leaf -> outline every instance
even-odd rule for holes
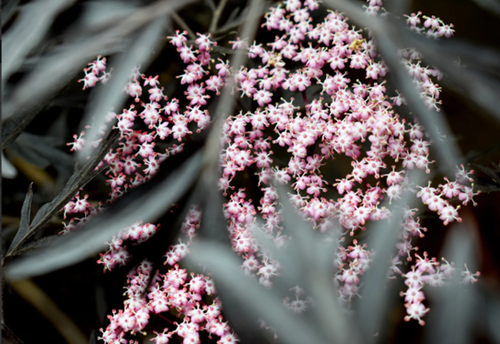
[[[13,143],[9,149],[9,154],[14,153],[23,159],[39,168],[43,169],[52,164],[56,169],[61,170],[72,169],[74,162],[72,156],[64,152],[60,149],[55,148],[56,137],[36,135],[24,132],[19,137],[17,141]]]
[[[443,254],[446,258],[455,263],[456,272],[454,278],[450,281],[449,285],[438,288],[428,295],[433,303],[433,308],[427,323],[426,338],[426,343],[455,344],[464,344],[472,342],[473,307],[476,303],[474,296],[473,289],[477,286],[473,285],[462,286],[460,273],[464,268],[464,263],[466,263],[471,271],[474,271],[476,258],[471,252],[479,252],[475,249],[475,239],[472,235],[473,231],[467,223],[467,217],[464,223],[454,223],[446,240]]]
[[[58,14],[75,1],[73,0],[57,0],[53,1],[43,1],[33,2],[25,5],[13,27],[4,34],[2,46],[4,52],[3,56],[2,71],[2,85],[5,85],[6,80],[19,68],[30,51],[34,47],[40,42]]]
[[[500,179],[500,171],[497,169],[493,169],[486,166],[481,165],[473,163],[469,164],[473,167],[478,169],[490,177],[494,182],[498,183],[497,179]]]
[[[392,206],[391,217],[389,221],[381,220],[376,222],[366,230],[370,232],[367,245],[375,250],[375,255],[368,270],[362,275],[360,284],[362,285],[360,294],[364,296],[357,301],[357,312],[361,330],[364,337],[364,342],[369,343],[377,341],[383,341],[386,334],[382,332],[386,327],[387,315],[395,298],[393,298],[395,285],[388,280],[387,275],[390,266],[391,260],[396,254],[396,249],[395,245],[399,237],[402,227],[404,206],[413,209],[418,200],[413,193],[407,190],[401,199],[393,202]],[[409,185],[422,185],[423,173],[419,171],[413,171],[409,175]],[[382,207],[389,207],[388,200]],[[379,337],[374,337],[374,333],[379,333]]]
[[[34,241],[28,242],[15,252],[15,255],[11,255],[14,256],[23,255],[27,253],[32,251],[41,249],[46,247],[52,244],[56,239],[60,237],[60,235],[51,235]]]
[[[2,27],[4,26],[17,11],[20,0],[11,0],[9,1],[4,1],[2,4],[1,19],[2,23]]]
[[[33,183],[30,184],[30,185],[22,207],[21,212],[19,228],[7,252],[8,256],[16,246],[22,239],[23,237],[27,235],[29,231],[29,227],[31,212],[31,206],[33,195],[32,189]]]
[[[226,228],[226,221],[222,211],[224,202],[221,194],[217,187],[217,183],[216,179],[207,185],[203,183],[203,179],[200,179],[200,182],[197,186],[196,194],[198,199],[202,206],[202,216],[200,234],[204,237],[221,242],[230,243]],[[205,176],[207,174],[205,169],[204,174]]]
[[[475,3],[480,6],[485,10],[494,14],[495,15],[500,17],[500,3],[496,0],[474,0]]]
[[[15,178],[17,175],[17,170],[12,164],[5,156],[3,150],[1,153],[1,160],[2,178],[11,179]]]
[[[467,68],[459,68],[453,61],[457,59],[458,51],[452,51],[449,53],[445,50],[440,49],[439,43],[413,33],[407,30],[398,30],[398,36],[403,40],[420,52],[421,52],[425,61],[434,66],[447,76],[441,80],[443,84],[455,90],[465,98],[471,100],[487,111],[485,112],[500,122],[500,107],[497,106],[497,96],[500,90],[500,84],[494,74],[488,74]],[[483,49],[488,58],[483,60],[474,60],[475,65],[481,65],[482,62],[491,62],[491,60],[498,59],[498,52],[493,52],[490,48],[489,50]],[[474,51],[475,46],[464,44],[470,52]],[[497,61],[496,67],[498,71],[499,66]],[[482,53],[476,52],[477,56]]]
[[[53,216],[57,213],[74,197],[77,192],[98,174],[102,172],[103,169],[95,170],[96,166],[100,163],[111,147],[117,140],[119,136],[119,131],[114,131],[109,136],[99,147],[96,153],[92,156],[84,167],[80,169],[78,163],[75,167],[75,171],[68,181],[59,195],[50,202],[42,206],[34,217],[29,231],[23,234],[22,238],[14,245],[12,245],[6,257],[16,255],[21,246],[31,238],[36,232],[44,227]]]
[[[157,19],[163,17],[174,10],[194,2],[196,0],[187,0],[180,2],[172,0],[168,1],[159,1],[135,11],[128,16],[118,21],[112,21],[89,34],[86,30],[80,30],[80,37],[73,37],[70,43],[56,49],[50,54],[41,58],[35,69],[15,88],[4,102],[2,110],[2,149],[7,148],[33,119],[61,90],[69,81],[73,79],[90,60],[101,54],[106,54],[110,52],[115,52],[117,46],[121,46],[128,37]]]
[[[324,336],[309,325],[305,318],[297,317],[286,310],[283,305],[282,298],[272,290],[266,289],[255,280],[245,275],[239,266],[238,257],[225,245],[208,240],[203,242],[194,242],[191,246],[191,253],[184,258],[187,262],[195,266],[201,261],[211,273],[217,286],[218,294],[223,304],[224,310],[237,332],[241,329],[245,333],[245,326],[251,326],[261,319],[265,320],[279,335],[283,342],[291,344],[316,343],[330,343]]]
[[[487,311],[487,322],[486,326],[490,333],[494,343],[500,343],[500,328],[497,323],[500,323],[500,298],[497,292],[493,298],[488,298],[487,303],[489,309]]]
[[[314,343],[356,343],[357,339],[351,330],[344,311],[338,304],[336,291],[332,281],[333,259],[335,249],[331,243],[325,243],[320,234],[315,232],[296,212],[290,204],[284,187],[278,186],[280,201],[284,208],[282,225],[293,238],[285,248],[280,249],[260,231],[256,230],[253,234],[259,242],[272,257],[281,263],[280,276],[273,279],[273,290],[265,289],[255,280],[246,276],[240,267],[240,260],[227,246],[209,239],[191,245],[191,254],[184,258],[194,266],[200,262],[212,273],[225,311],[237,332],[245,331],[245,324],[252,324],[258,319],[263,319],[275,330],[285,343],[304,343],[304,341]],[[304,317],[294,315],[284,308],[282,302],[289,289],[296,285],[303,287],[316,303]]]
[[[289,260],[298,264],[295,268],[301,269],[301,284],[315,301],[315,305],[312,309],[314,320],[320,330],[331,342],[340,343],[358,343],[358,338],[351,328],[349,320],[346,316],[345,312],[339,304],[337,297],[338,293],[332,281],[334,256],[337,250],[337,246],[324,240],[320,234],[312,229],[298,214],[292,207],[286,195],[285,186],[278,186],[277,187],[283,209],[283,225],[286,231],[291,234],[293,246],[289,250]],[[336,243],[336,238],[332,241]]]
[[[52,245],[42,252],[21,258],[13,262],[6,268],[5,277],[11,280],[15,280],[43,274],[74,264],[102,251],[105,247],[105,242],[110,240],[121,231],[139,220],[148,221],[156,220],[160,215],[170,209],[172,205],[185,195],[199,175],[201,170],[202,152],[198,149],[195,154],[190,153],[198,147],[193,147],[165,161],[169,164],[163,163],[163,169],[148,182],[133,189],[103,211],[90,219],[76,231],[63,236]],[[165,169],[170,165],[172,169]]]

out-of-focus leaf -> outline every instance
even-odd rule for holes
[[[293,247],[290,251],[289,260],[294,261],[299,261],[296,267],[302,271],[302,286],[314,300],[315,304],[312,310],[314,317],[314,322],[322,333],[328,338],[329,342],[342,343],[358,343],[357,335],[352,329],[344,311],[338,302],[336,289],[333,283],[334,258],[337,248],[336,239],[333,244],[326,242],[322,239],[320,234],[311,229],[292,207],[286,194],[285,187],[277,185],[277,189],[283,208],[283,225],[285,229],[292,237]]]
[[[387,11],[393,15],[401,16],[400,15],[411,13],[410,12],[410,7],[411,1],[407,0],[385,0],[384,3],[384,7]]]
[[[222,13],[227,2],[227,0],[221,0],[213,13],[212,20],[209,27],[209,32],[213,32],[216,30],[220,16]]]
[[[410,210],[415,207],[417,200],[416,196],[411,192],[406,190],[402,198],[393,203],[391,209],[393,209],[389,220],[381,220],[376,222],[368,228],[369,233],[368,242],[368,247],[374,248],[375,254],[368,270],[361,277],[361,295],[364,296],[357,301],[357,314],[360,326],[363,336],[363,343],[373,343],[377,341],[384,342],[384,331],[388,312],[391,308],[392,295],[394,295],[394,283],[390,283],[387,277],[391,261],[396,253],[395,245],[400,233],[402,227],[404,206],[407,206]],[[423,175],[417,171],[412,171],[409,176],[409,185],[422,185]],[[389,202],[386,201],[380,208],[389,207]],[[380,334],[375,337],[376,333]]]
[[[487,74],[465,68],[460,69],[452,62],[457,59],[456,53],[452,49],[449,53],[440,49],[438,43],[416,34],[407,29],[403,29],[403,24],[400,24],[399,30],[396,30],[400,40],[413,47],[422,54],[425,61],[434,66],[447,76],[441,80],[443,84],[454,89],[467,99],[470,99],[487,111],[490,115],[500,122],[500,108],[497,104],[497,97],[500,90],[500,82],[495,78]],[[494,59],[495,54],[490,51],[488,55],[492,56],[490,60]],[[469,46],[469,50],[473,51],[474,46]],[[396,25],[393,29],[397,29]],[[498,51],[496,55],[498,59]],[[447,135],[445,131],[443,134]]]
[[[204,225],[203,221],[210,221],[210,223],[218,224],[221,221],[219,212],[222,207],[214,209],[222,204],[216,185],[218,178],[218,170],[221,151],[220,140],[220,136],[225,118],[233,111],[235,104],[234,98],[231,94],[231,87],[225,87],[223,90],[216,107],[211,113],[217,114],[213,122],[204,147],[205,153],[203,156],[203,173],[198,184],[197,191],[202,193],[205,201],[205,205],[210,209],[209,213],[205,214],[202,222],[203,232],[210,236],[215,235],[223,242],[221,230]],[[249,37],[250,42],[255,35],[260,14],[263,10],[263,2],[259,0],[253,0],[248,8],[249,13],[252,16],[243,24],[242,33],[242,37]],[[243,51],[237,51],[231,59],[231,65],[238,66],[244,65],[248,57]],[[212,203],[213,198],[216,202]]]
[[[198,184],[197,189],[198,199],[202,201],[201,205],[203,210],[200,231],[202,236],[221,242],[229,243],[229,239],[227,234],[226,223],[222,210],[223,208],[223,199],[217,187],[217,181],[213,179],[213,182],[207,186],[202,183]]]
[[[2,174],[2,178],[11,179],[15,178],[17,175],[17,171],[10,161],[5,157],[3,151],[1,154],[1,160],[2,166],[1,164]]]
[[[495,300],[488,300],[489,309],[487,315],[488,319],[487,320],[487,326],[492,335],[494,343],[500,344],[500,328],[498,325],[500,322],[500,301],[497,296]]]
[[[436,50],[450,61],[456,61],[457,58],[460,58],[460,62],[459,67],[472,68],[486,72],[491,73],[500,71],[500,53],[496,48],[479,45],[473,42],[465,41],[453,38],[449,40],[431,40],[429,41],[422,37],[416,36],[413,37],[425,42],[428,47],[426,50]],[[456,73],[460,73],[462,69],[456,69]],[[451,66],[457,67],[457,64],[450,63]],[[444,59],[442,63],[445,63]]]
[[[98,151],[92,156],[84,167],[79,169],[79,164],[76,165],[75,171],[59,195],[55,199],[41,207],[34,218],[28,232],[24,234],[22,238],[16,244],[11,246],[10,253],[6,256],[16,255],[18,250],[21,249],[23,244],[32,237],[32,235],[45,226],[49,220],[67,204],[74,196],[77,192],[98,174],[102,172],[102,170],[95,170],[96,166],[101,162],[103,158],[108,152],[110,148],[117,140],[120,132],[114,131],[109,136],[99,147]]]
[[[16,12],[20,1],[18,0],[7,0],[2,2],[1,21],[1,22],[2,28]]]
[[[124,244],[126,246],[131,258],[123,268],[118,269],[114,269],[109,273],[109,278],[121,281],[126,280],[127,276],[132,268],[136,267],[145,260],[152,263],[152,271],[160,270],[165,264],[165,254],[170,245],[178,244],[179,232],[190,209],[190,205],[193,205],[193,188],[190,186],[183,196],[175,202],[175,207],[169,204],[161,204],[157,206],[166,209],[158,220],[155,220],[157,226],[161,229],[146,241],[139,244],[137,242],[125,241]],[[143,291],[145,294],[152,282],[155,283],[154,274],[150,274],[149,278]]]
[[[30,184],[30,185],[22,207],[21,212],[19,228],[8,250],[7,255],[12,252],[13,248],[15,248],[18,243],[28,234],[29,230],[30,219],[31,213],[31,206],[33,195],[32,187],[33,183]]]
[[[75,1],[73,0],[45,0],[43,1],[37,1],[26,4],[21,12],[19,17],[13,27],[5,33],[3,37],[2,48],[3,52],[2,57],[2,85],[5,85],[5,81],[21,66],[25,57],[30,51],[43,37],[58,14]]]
[[[402,46],[396,46],[393,42],[399,42],[395,37],[394,41],[383,37],[383,30],[377,34],[380,38],[377,42],[377,46],[384,60],[389,68],[397,86],[404,96],[409,107],[414,113],[418,120],[430,135],[434,144],[432,146],[435,151],[440,163],[439,166],[447,175],[454,175],[456,165],[463,160],[457,146],[449,140],[453,135],[445,119],[442,111],[438,112],[429,110],[425,105],[420,97],[420,93],[415,86],[413,79],[409,76],[396,51]],[[442,135],[447,139],[441,140]]]
[[[33,119],[57,94],[67,83],[75,77],[81,68],[98,55],[113,51],[113,47],[120,45],[132,34],[159,18],[163,17],[178,8],[187,5],[196,0],[186,0],[182,2],[170,0],[168,1],[159,1],[134,12],[130,15],[117,22],[113,22],[90,35],[84,34],[81,39],[58,48],[54,49],[53,53],[40,59],[36,69],[24,79],[20,83],[4,102],[2,110],[2,149],[7,148]]]
[[[213,241],[205,241],[191,247],[192,252],[187,258],[192,265],[202,262],[212,272],[226,313],[231,321],[242,322],[242,316],[246,323],[254,323],[260,316],[273,328],[286,343],[298,343],[304,341],[303,332],[309,337],[307,342],[319,343],[324,342],[343,342],[356,343],[357,341],[351,330],[343,309],[338,305],[332,276],[333,262],[336,247],[330,243],[325,243],[320,234],[315,232],[293,209],[283,187],[279,187],[280,200],[284,208],[282,225],[292,238],[285,248],[279,249],[259,231],[255,230],[253,234],[268,253],[281,264],[280,276],[273,280],[273,290],[264,289],[257,281],[247,278],[239,267],[239,259],[221,244]],[[314,306],[302,317],[292,315],[281,305],[288,289],[298,284],[314,299]],[[290,333],[291,328],[301,334]],[[241,314],[241,309],[245,309],[245,314]]]
[[[106,122],[107,114],[113,107],[117,111],[122,107],[123,103],[128,96],[124,91],[127,83],[130,81],[130,73],[135,66],[140,65],[144,68],[147,68],[153,56],[151,52],[155,50],[162,41],[161,37],[164,29],[164,18],[159,18],[141,30],[130,43],[126,51],[122,54],[120,59],[115,66],[110,66],[114,71],[112,77],[106,85],[99,85],[93,94],[96,96],[91,103],[88,111],[81,123],[92,123],[92,126],[86,132],[86,136],[90,138],[99,137],[101,131]],[[77,156],[80,161],[84,161],[93,149],[92,140],[87,140],[82,150],[78,151]]]
[[[13,143],[9,150],[10,154],[14,153],[30,163],[42,169],[43,169],[51,165],[59,169],[62,167],[69,168],[73,166],[74,162],[73,158],[68,154],[54,147],[55,138],[46,136],[42,136],[26,133],[22,133],[19,137],[17,141]]]
[[[480,6],[485,10],[492,13],[497,16],[500,16],[500,1],[496,0],[474,0],[475,3]]]
[[[162,170],[148,182],[136,187],[120,198],[101,213],[90,219],[79,229],[62,237],[47,249],[34,255],[27,256],[13,262],[6,268],[5,277],[11,280],[15,280],[43,274],[78,262],[102,251],[105,247],[105,242],[110,240],[116,234],[139,220],[152,221],[171,208],[173,203],[177,202],[192,186],[200,173],[202,152],[199,150],[194,154],[187,155],[188,151],[183,152],[168,159],[166,164],[163,164],[163,174]],[[167,171],[167,165],[173,167]],[[186,156],[190,156],[184,163]]]
[[[304,273],[303,268],[303,262],[300,260],[301,256],[294,250],[296,245],[296,240],[292,239],[290,243],[286,246],[288,247],[278,248],[274,242],[263,233],[263,232],[256,228],[252,233],[252,234],[258,242],[263,248],[265,252],[269,254],[272,259],[278,261],[280,265],[280,277],[277,281],[273,281],[273,285],[279,284],[278,285],[281,291],[285,291],[296,285],[302,284],[302,278]],[[262,222],[258,225],[262,226]],[[294,254],[290,254],[290,252],[294,252]],[[309,230],[313,230],[310,227]]]
[[[444,249],[444,256],[455,264],[456,271],[455,276],[448,286],[435,289],[430,295],[434,305],[428,321],[426,327],[428,326],[426,333],[428,343],[451,344],[466,344],[472,342],[472,328],[474,312],[473,308],[476,303],[472,289],[475,288],[475,285],[462,286],[460,273],[464,268],[466,262],[468,267],[472,272],[476,266],[475,262],[475,258],[472,253],[475,240],[471,233],[471,228],[466,228],[465,224],[455,223],[452,227]]]
[[[216,30],[212,34],[215,38],[231,30],[237,29],[237,28],[242,26],[246,21],[251,20],[259,19],[265,12],[268,8],[273,6],[273,2],[269,1],[263,1],[260,11],[251,13],[247,6],[242,10],[238,17],[234,18],[238,14],[239,8],[234,10],[230,15],[225,24]],[[240,37],[249,37],[242,34],[241,33]]]
[[[69,41],[76,37],[79,31],[91,31],[95,30],[102,26],[106,26],[112,22],[116,23],[120,20],[124,20],[128,16],[138,9],[137,7],[138,3],[134,1],[105,1],[96,0],[90,1],[81,4],[83,8],[83,12],[80,18],[74,23],[74,27],[69,28],[70,31],[66,40]]]
[[[211,273],[216,284],[219,296],[223,303],[225,312],[237,331],[238,325],[254,324],[260,319],[265,320],[279,335],[283,342],[291,344],[316,343],[330,343],[323,333],[318,332],[305,321],[306,318],[297,317],[284,308],[281,296],[272,290],[266,289],[255,280],[244,274],[240,267],[239,258],[225,245],[213,241],[195,242],[191,245],[191,253],[184,260],[196,267],[201,261]]]

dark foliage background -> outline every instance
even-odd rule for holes
[[[110,63],[118,61],[132,42],[155,28],[146,24],[158,18],[158,31],[164,36],[172,34],[174,29],[184,29],[180,20],[165,20],[178,6],[177,15],[195,32],[207,32],[212,19],[211,1],[166,5],[163,14],[156,11],[146,12],[156,1],[2,1],[2,29],[6,37],[16,29],[16,25],[36,2],[47,16],[39,29],[40,37],[33,39],[24,52],[10,60],[17,44],[7,40],[2,43],[2,98],[3,104],[2,135],[2,151],[18,172],[14,178],[2,178],[2,269],[30,250],[49,245],[61,229],[61,213],[47,213],[25,243],[32,243],[10,252],[16,234],[23,226],[23,213],[36,224],[36,215],[48,210],[41,205],[58,201],[62,202],[85,182],[91,200],[101,200],[109,192],[102,175],[92,175],[91,163],[100,160],[98,155],[86,163],[78,162],[64,143],[72,141],[72,135],[80,131],[85,110],[93,101],[77,81],[82,75],[81,69],[98,54],[109,56]],[[492,330],[500,321],[500,307],[490,312],[488,307],[500,303],[500,250],[496,249],[500,241],[500,125],[499,116],[491,108],[500,108],[497,103],[482,104],[460,91],[460,81],[455,80],[455,85],[446,84],[442,93],[443,109],[456,142],[467,163],[476,170],[476,185],[485,192],[476,198],[479,207],[463,209],[464,219],[479,240],[479,269],[482,274],[474,299],[474,306],[466,310],[486,317],[474,329],[473,341],[480,343],[500,343],[500,332]],[[121,306],[126,269],[104,275],[95,255],[76,263],[32,278],[32,282],[78,327],[84,342],[93,342],[100,327],[105,327],[110,310]],[[456,34],[453,39],[468,45],[457,47],[469,52],[464,64],[477,60],[475,67],[499,83],[500,61],[488,65],[480,60],[485,54],[478,46],[499,52],[500,44],[500,2],[493,0],[438,0],[401,1],[413,11],[436,16],[455,25]],[[25,284],[11,284],[3,278],[2,291],[2,335],[5,343],[63,343],[67,341],[35,306],[38,294]],[[180,95],[175,76],[181,72],[182,64],[164,38],[154,42],[142,44],[151,49],[136,57],[150,66],[140,71],[149,75],[159,75],[167,95]],[[415,322],[403,323],[404,308],[398,295],[392,295],[396,302],[388,308],[387,343],[416,343],[436,341],[428,332],[433,330],[432,326],[421,327]],[[101,223],[111,223],[139,197],[152,198],[152,190],[162,187],[171,190],[168,178],[179,174],[180,166],[196,168],[189,158],[198,148],[196,143],[179,158],[178,164],[164,166],[162,174],[147,186],[117,203],[100,219]],[[248,5],[244,0],[228,0],[219,22],[221,27],[229,20],[227,30],[219,32],[220,47],[235,37],[234,30],[248,18],[241,13]],[[422,224],[430,229],[425,239],[418,243],[420,250],[438,256],[445,246],[448,230],[432,230],[439,225],[432,217]],[[228,312],[233,323],[244,332],[241,338],[252,338],[253,326],[245,308],[235,312],[231,305],[243,308],[246,304],[228,292],[227,297]],[[180,204],[187,203],[203,191],[200,173],[187,174],[187,187],[176,201]],[[109,32],[122,18],[141,11],[147,19],[135,29]],[[206,247],[200,247],[200,255],[208,254],[224,240],[223,232],[212,233],[205,229]],[[173,214],[161,206],[155,215],[167,227],[178,220],[182,209]],[[60,52],[71,48],[77,52],[63,59],[57,75],[47,67],[58,58]],[[205,204],[216,207],[220,199],[211,199],[217,193],[208,188],[205,193]],[[138,259],[149,252],[160,252],[163,247],[142,247],[134,254]],[[31,207],[22,206],[32,185]],[[76,165],[79,177],[68,190],[67,183],[74,175]],[[37,73],[41,75],[26,87],[26,81]],[[219,218],[204,218],[205,223],[218,223]],[[50,305],[40,304],[41,309],[50,312]],[[78,333],[73,331],[75,343],[79,342]],[[225,288],[222,280],[220,290],[223,296]],[[255,337],[252,342],[260,342],[263,338]],[[99,43],[91,44],[97,37],[101,37]],[[352,323],[352,329],[356,331],[358,324]],[[22,291],[29,293],[28,302]],[[207,138],[199,136],[200,144]],[[386,1],[387,6],[398,1]]]

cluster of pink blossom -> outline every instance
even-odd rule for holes
[[[181,269],[176,265],[164,274],[152,271],[152,264],[144,260],[138,267],[128,274],[127,298],[124,302],[124,310],[113,311],[113,315],[108,316],[110,323],[106,329],[102,331],[102,339],[107,343],[125,343],[124,336],[126,332],[137,333],[143,331],[149,322],[150,314],[157,315],[166,321],[170,326],[176,328],[171,330],[167,326],[162,333],[157,333],[151,340],[158,344],[168,343],[170,337],[174,334],[182,338],[184,343],[200,343],[199,331],[206,330],[210,336],[215,335],[222,338],[217,343],[235,343],[238,339],[221,316],[221,305],[218,298],[214,298],[209,306],[203,302],[204,296],[213,294],[215,290],[211,279],[203,275],[188,275],[185,269]],[[176,310],[178,319],[184,317],[182,322],[173,322],[161,314],[169,311],[169,309]],[[149,282],[151,273],[155,274]]]
[[[238,339],[221,315],[221,305],[219,300],[215,295],[215,288],[212,279],[205,275],[188,274],[186,269],[180,269],[177,263],[189,253],[188,246],[179,239],[179,244],[171,245],[165,256],[165,261],[170,267],[165,274],[153,270],[152,264],[146,260],[129,272],[128,277],[124,304],[124,308],[117,311],[113,310],[113,314],[108,316],[110,324],[105,329],[101,329],[102,334],[100,338],[107,343],[128,343],[124,337],[127,332],[147,334],[143,331],[148,324],[151,314],[160,317],[168,324],[162,333],[155,332],[156,336],[151,339],[157,344],[166,344],[174,334],[182,338],[184,343],[200,343],[200,331],[206,331],[211,336],[220,336],[219,344],[237,343]],[[109,244],[109,249],[102,254],[98,263],[103,264],[105,271],[114,269],[117,265],[124,265],[130,260],[130,255],[123,244],[124,240],[139,243],[147,240],[160,228],[150,223],[143,224],[138,222],[120,232],[118,236],[114,237]],[[76,219],[82,222],[100,210],[87,203],[87,196],[82,199],[78,196],[64,208],[71,214],[83,213],[84,217],[80,219],[75,217],[71,219],[70,225],[65,225],[65,232],[72,230],[77,226],[72,222]],[[188,238],[189,242],[193,239],[201,218],[201,213],[197,208],[192,208],[182,225],[181,232]],[[177,322],[169,319],[161,314],[169,312],[182,321]]]
[[[369,267],[372,251],[352,238],[371,221],[384,220],[392,214],[381,202],[401,199],[403,192],[411,190],[405,172],[417,168],[430,173],[429,141],[425,139],[424,130],[417,122],[408,123],[398,115],[396,109],[406,101],[398,94],[391,98],[386,93],[384,77],[389,72],[377,53],[374,40],[348,23],[348,18],[338,12],[329,12],[321,22],[314,23],[310,13],[320,8],[317,0],[288,0],[272,9],[265,15],[263,27],[276,33],[276,39],[265,46],[237,38],[232,49],[246,49],[254,67],[234,66],[222,59],[212,60],[212,48],[217,44],[207,35],[199,34],[193,45],[188,45],[187,33],[178,31],[169,39],[186,66],[184,73],[178,77],[185,88],[185,101],[165,96],[157,76],[145,76],[135,69],[125,90],[141,108],[132,105],[119,114],[109,113],[106,120],[122,133],[119,147],[110,151],[102,163],[111,166],[107,173],[111,201],[127,190],[142,183],[157,172],[160,162],[183,150],[183,143],[176,145],[171,141],[181,142],[191,135],[207,128],[211,120],[207,107],[210,97],[219,94],[229,80],[235,81],[233,90],[253,101],[251,109],[227,116],[221,135],[221,174],[218,187],[228,199],[223,208],[233,249],[244,258],[242,269],[268,287],[272,286],[272,277],[279,275],[280,264],[262,251],[252,234],[256,230],[264,231],[279,247],[286,243],[286,229],[281,227],[281,211],[274,183],[289,184],[296,191],[288,198],[306,220],[323,234],[341,229],[341,242],[351,243],[340,247],[337,257],[338,271],[334,281],[340,291],[339,299],[348,303],[358,293],[360,276]],[[174,308],[185,318],[174,330],[166,330],[155,338],[156,343],[166,343],[174,333],[190,343],[199,341],[198,331],[204,330],[221,337],[219,343],[232,343],[238,340],[222,320],[217,299],[209,306],[202,303],[203,295],[213,293],[213,284],[208,276],[188,276],[187,272],[175,265],[187,254],[200,220],[201,210],[193,208],[183,224],[182,232],[186,239],[166,249],[166,262],[171,268],[164,274],[157,272],[146,296],[140,296],[152,271],[148,262],[131,272],[124,309],[109,316],[111,322],[102,337],[108,343],[123,341],[124,332],[142,332],[151,313],[158,314]],[[414,237],[423,237],[426,229],[422,227],[414,209],[406,209],[390,275],[404,276],[408,290],[404,293],[408,315],[405,319],[415,319],[423,324],[422,317],[428,311],[423,304],[422,285],[441,286],[456,269],[450,264],[441,264],[434,258],[412,254]],[[462,166],[453,182],[446,178],[446,185],[420,187],[416,194],[429,209],[438,213],[444,225],[460,220],[457,203],[475,202],[471,175]],[[422,97],[429,108],[438,110],[440,88],[436,82],[442,76],[437,70],[422,66],[418,52],[408,49],[401,52],[401,57],[420,88]],[[138,222],[113,239],[99,261],[107,270],[126,263],[130,256],[122,243],[126,239],[139,243],[148,239],[160,228],[152,224]],[[408,16],[408,24],[415,30],[431,37],[450,37],[454,29],[435,17],[427,18],[421,28],[419,13]],[[98,57],[85,72],[84,89],[109,79],[105,60]],[[249,199],[238,177],[255,168],[263,195],[261,199]],[[351,160],[351,172],[337,180],[321,173],[322,168],[342,156]],[[77,195],[64,209],[65,214],[85,213],[83,220],[98,210]],[[296,300],[285,299],[284,304],[295,313],[303,313],[311,303],[311,299],[299,299],[305,291],[296,286]],[[410,272],[401,272],[402,257],[417,259]],[[370,0],[367,13],[374,15],[382,9],[381,0]],[[80,150],[85,142],[84,132],[71,144],[73,150]],[[476,275],[466,269],[463,282],[474,282]],[[364,80],[351,82],[348,74],[364,75]],[[150,97],[147,103],[140,101],[146,86]],[[75,229],[74,217],[64,231]],[[261,226],[257,225],[258,215],[266,222]],[[272,147],[284,153],[275,157]],[[100,138],[92,138],[96,146]]]

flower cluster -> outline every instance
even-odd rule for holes
[[[125,91],[136,102],[119,114],[110,112],[106,120],[122,133],[119,147],[110,151],[101,163],[111,166],[106,173],[111,191],[108,201],[112,201],[127,190],[144,182],[158,171],[160,162],[183,150],[183,143],[189,136],[206,129],[212,119],[207,107],[210,98],[219,95],[230,79],[233,90],[248,100],[249,108],[227,116],[222,128],[219,188],[227,199],[223,206],[233,250],[244,259],[242,269],[268,287],[272,287],[272,279],[279,275],[280,264],[262,251],[252,232],[262,231],[281,247],[289,239],[281,225],[281,210],[275,184],[288,184],[295,190],[288,198],[299,212],[315,229],[327,235],[335,231],[341,236],[336,262],[338,269],[334,280],[342,302],[348,303],[358,294],[361,275],[368,269],[373,252],[354,237],[370,222],[388,219],[392,212],[382,202],[400,200],[404,192],[414,192],[431,211],[436,211],[444,225],[460,220],[458,202],[475,204],[471,175],[461,166],[454,179],[438,186],[416,186],[420,191],[413,190],[407,179],[407,170],[419,169],[429,173],[433,162],[429,155],[429,142],[422,127],[416,120],[409,124],[396,110],[406,102],[400,94],[388,96],[384,78],[388,71],[370,35],[350,25],[344,15],[336,11],[329,12],[320,22],[314,22],[311,13],[319,8],[318,0],[288,0],[267,12],[262,27],[276,34],[274,41],[264,44],[237,38],[233,43],[233,49],[245,49],[250,60],[248,66],[231,66],[229,61],[219,58],[215,61],[212,49],[216,44],[208,35],[198,34],[192,46],[188,44],[187,33],[178,31],[169,39],[185,65],[184,75],[178,75],[185,99],[168,99],[156,76],[147,76],[134,69]],[[123,341],[124,332],[142,332],[151,313],[159,314],[175,308],[184,321],[156,336],[155,343],[166,343],[174,333],[190,343],[199,342],[199,331],[204,330],[220,337],[220,343],[232,343],[238,340],[220,316],[220,303],[216,298],[210,306],[204,303],[204,296],[214,293],[212,280],[204,275],[190,275],[176,264],[188,253],[201,217],[201,210],[192,208],[183,225],[179,243],[166,248],[165,263],[171,268],[164,274],[152,271],[148,261],[130,272],[124,309],[110,315],[110,324],[101,337],[108,343]],[[396,246],[398,250],[388,274],[389,278],[403,277],[408,288],[404,294],[407,311],[406,320],[415,319],[422,324],[425,313],[423,285],[439,286],[449,280],[456,268],[451,264],[442,264],[424,253],[423,258],[415,253],[414,239],[424,237],[426,230],[420,224],[416,209],[405,209],[401,230]],[[420,89],[423,100],[429,108],[439,111],[441,72],[422,65],[418,51],[407,49],[401,52],[402,61]],[[99,261],[107,270],[126,263],[130,257],[122,241],[129,240],[139,243],[149,239],[159,228],[153,224],[137,222],[113,239]],[[420,13],[407,15],[409,27],[430,37],[451,37],[453,28],[435,17],[423,17],[424,23],[420,26]],[[84,88],[93,87],[98,80],[107,81],[106,60],[99,57],[85,71]],[[64,209],[65,214],[85,213],[84,219],[99,210],[77,195]],[[300,299],[305,292],[296,285],[295,300],[284,299],[285,306],[296,314],[305,312],[312,302],[310,298]],[[255,171],[258,181],[263,196],[259,199],[250,199],[241,180],[250,171]],[[328,167],[347,159],[350,163],[349,173],[335,178]],[[370,0],[366,12],[374,16],[383,9],[381,0]],[[72,144],[72,150],[80,150],[85,141],[83,132]],[[474,282],[478,274],[472,274],[466,267],[464,283]],[[406,274],[399,266],[414,259],[414,264]],[[154,281],[144,295],[150,274],[154,274]],[[73,218],[65,230],[72,230],[75,226]],[[264,225],[257,225],[257,216],[264,219]],[[142,102],[143,95],[149,94],[148,102]],[[349,75],[356,75],[358,79],[353,83]],[[92,138],[96,146],[100,138]]]

